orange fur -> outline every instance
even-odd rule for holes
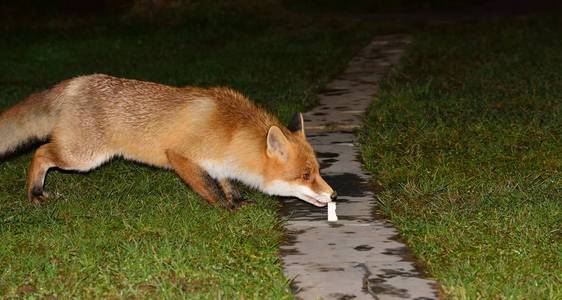
[[[210,203],[217,203],[217,196],[211,193],[203,177],[209,176],[219,181],[227,197],[231,194],[229,180],[237,180],[267,192],[272,181],[305,185],[315,192],[326,194],[334,192],[320,176],[314,152],[306,140],[303,131],[291,132],[270,114],[256,106],[240,93],[227,88],[173,87],[154,83],[95,74],[63,81],[49,90],[34,94],[0,115],[0,155],[10,152],[31,138],[47,139],[48,143],[40,147],[34,156],[28,178],[28,197],[33,201],[41,201],[43,197],[43,181],[48,168],[55,167],[68,170],[87,171],[95,168],[113,157],[118,156],[156,166],[174,169],[182,179]],[[268,151],[267,137],[271,128],[279,129],[282,136],[278,144],[289,157],[286,161]],[[301,179],[306,172],[313,174],[309,180]]]

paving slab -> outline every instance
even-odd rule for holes
[[[370,174],[362,169],[358,142],[354,130],[360,126],[365,112],[377,91],[378,84],[392,65],[397,63],[409,40],[407,36],[393,35],[376,38],[349,63],[348,68],[321,92],[319,105],[304,115],[308,138],[317,153],[323,177],[338,192],[337,211],[339,221],[327,223],[327,208],[318,208],[297,199],[286,199],[283,212],[286,217],[287,241],[281,248],[285,274],[291,279],[296,297],[306,299],[438,299],[437,285],[435,281],[425,278],[413,259],[410,250],[400,239],[397,231],[389,221],[375,217],[376,202],[374,194],[369,184]]]

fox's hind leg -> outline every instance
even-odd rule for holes
[[[55,167],[66,170],[85,171],[91,170],[107,160],[111,156],[92,152],[89,148],[70,145],[66,147],[58,147],[53,143],[47,143],[38,148],[33,156],[27,179],[27,191],[28,199],[33,203],[38,204],[44,201],[47,195],[44,191],[44,184],[46,175],[49,169]]]
[[[49,169],[56,166],[56,159],[51,150],[50,149],[50,144],[45,144],[38,148],[33,156],[27,179],[27,195],[29,200],[36,204],[38,204],[45,200],[46,196],[44,192],[44,183],[46,174]]]
[[[196,164],[187,158],[180,155],[169,149],[166,154],[170,164],[174,170],[182,179],[186,183],[196,192],[206,200],[211,205],[215,206],[222,202],[225,203],[228,208],[233,208],[230,204],[225,202],[225,196],[221,187],[218,182],[214,179],[204,170]]]

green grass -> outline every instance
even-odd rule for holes
[[[416,35],[414,42],[401,63],[385,81],[369,112],[367,124],[362,132],[364,162],[385,191],[378,195],[381,208],[392,220],[431,274],[439,281],[449,296],[460,299],[562,299],[562,45],[560,16],[538,18],[494,21],[452,26]]]
[[[256,200],[256,204],[244,207],[235,213],[209,207],[171,172],[120,160],[113,161],[88,174],[50,172],[45,189],[52,195],[51,201],[40,207],[33,207],[25,198],[25,178],[31,151],[0,163],[0,295],[7,297],[21,296],[31,298],[53,296],[65,298],[238,298],[275,299],[292,297],[287,279],[283,275],[278,255],[281,230],[276,200],[248,190],[247,196]],[[301,15],[298,20],[263,17],[232,10],[221,10],[214,12],[185,12],[165,21],[101,18],[93,23],[62,24],[54,22],[45,27],[5,26],[8,30],[0,31],[0,107],[5,108],[34,91],[42,89],[68,77],[96,72],[175,85],[230,86],[240,90],[286,121],[292,113],[314,104],[317,89],[342,68],[355,51],[368,40],[369,35],[353,25],[311,20]]]

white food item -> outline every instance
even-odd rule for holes
[[[338,219],[336,213],[336,203],[334,202],[329,202],[328,205],[328,220],[329,222],[333,222],[338,221]]]

